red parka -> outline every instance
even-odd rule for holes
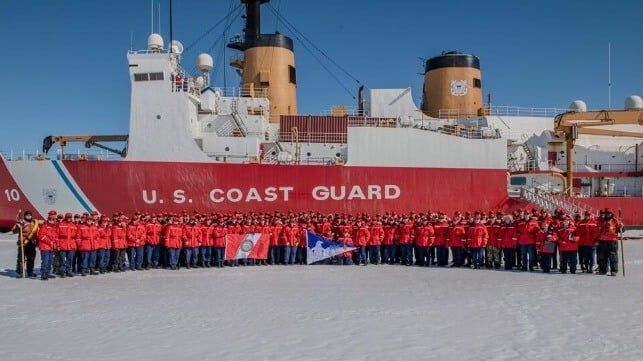
[[[118,225],[114,225],[111,229],[111,233],[112,249],[117,250],[123,250],[127,248],[127,242],[126,225],[125,227]]]
[[[56,225],[46,222],[39,227],[37,234],[38,248],[42,251],[47,251],[51,252],[56,250],[58,246],[57,245],[58,233]]]
[[[213,239],[213,246],[216,248],[225,248],[226,244],[226,235],[227,233],[226,228],[220,225],[216,225],[213,229],[212,235]]]
[[[570,224],[567,228],[563,227],[558,230],[559,248],[561,252],[571,252],[578,251],[578,242],[579,238],[576,234],[574,225]]]
[[[182,248],[183,236],[183,227],[178,224],[168,224],[165,229],[164,234],[165,247],[173,249],[178,249]]]
[[[370,227],[369,233],[370,231],[370,238],[368,244],[372,246],[380,246],[382,243],[383,239],[385,235],[384,229],[381,224],[375,224]]]
[[[467,245],[468,228],[469,227],[465,224],[460,223],[453,226],[450,230],[450,235],[448,239],[448,247],[455,248],[463,248]]]
[[[449,224],[446,222],[438,222],[432,227],[435,235],[433,243],[428,244],[437,247],[447,246],[447,240],[449,236]]]
[[[57,225],[58,237],[58,249],[63,251],[67,251],[76,250],[77,246],[76,237],[77,227],[74,223],[66,221],[62,221]]]
[[[488,233],[487,228],[483,223],[479,223],[470,228],[470,242],[469,246],[473,248],[481,248],[486,246],[488,239]]]

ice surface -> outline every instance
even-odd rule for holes
[[[0,269],[9,269],[0,276],[0,360],[186,360],[548,360],[643,360],[643,241],[626,241],[627,277],[527,273],[385,266],[328,266],[250,267],[219,270],[147,271],[48,281],[13,279],[15,249],[13,241],[0,241]]]

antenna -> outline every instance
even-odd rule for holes
[[[173,22],[172,17],[173,13],[172,8],[172,0],[169,0],[169,32],[170,40],[169,44],[170,44],[169,48],[169,53],[172,54],[172,50],[173,30]]]
[[[130,50],[133,51],[133,31],[130,31]]]
[[[158,33],[161,34],[161,5],[159,2],[158,7]]]
[[[611,42],[608,42],[608,109],[611,109],[611,90],[612,86],[611,75]]]
[[[150,34],[153,34],[154,32],[154,0],[151,0],[151,29]]]

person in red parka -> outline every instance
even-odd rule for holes
[[[283,246],[280,242],[280,238],[282,233],[283,228],[283,224],[280,219],[276,218],[273,222],[271,233],[269,253],[269,264],[273,265],[282,263]]]
[[[441,213],[437,222],[432,226],[435,236],[432,245],[435,249],[436,262],[439,267],[444,267],[448,265],[449,251],[448,253],[447,242],[450,234],[450,230],[446,215]]]
[[[502,214],[498,213],[490,218],[488,226],[489,240],[485,249],[486,260],[485,265],[488,268],[492,268],[499,269],[501,265],[501,253],[499,245],[500,241],[500,231],[502,227],[502,219],[501,221]]]
[[[140,216],[136,215],[128,226],[126,231],[128,250],[128,261],[130,271],[138,270],[142,270],[145,240],[145,225],[140,220]]]
[[[451,227],[447,245],[448,245],[451,251],[452,257],[452,267],[462,267],[464,264],[464,250],[467,244],[468,226],[468,221],[464,218],[459,218],[461,219],[456,218],[456,219],[452,227]]]
[[[53,255],[57,248],[57,242],[58,234],[56,224],[56,211],[50,211],[46,222],[39,227],[36,238],[37,240],[37,247],[39,248],[41,256],[41,279],[45,281],[52,277],[51,274]]]
[[[559,247],[561,252],[560,270],[563,274],[567,272],[567,268],[569,267],[570,273],[575,274],[576,272],[578,260],[578,236],[574,225],[569,216],[563,216],[562,224],[558,232]]]
[[[535,247],[536,243],[536,237],[541,230],[538,222],[538,218],[535,214],[529,217],[531,218],[524,225],[519,235],[518,240],[521,250],[521,260],[522,264],[521,271],[528,271],[532,272],[536,264],[536,251]]]
[[[618,271],[618,243],[619,233],[623,230],[623,225],[620,220],[616,218],[612,210],[608,208],[601,211],[601,217],[598,224],[598,241],[597,252],[598,274],[604,275],[607,274],[608,262],[611,276],[615,276]]]
[[[179,270],[179,260],[183,242],[183,228],[179,221],[176,217],[172,217],[169,223],[166,225],[163,238],[164,238],[165,247],[168,253],[168,260],[169,266],[171,270]]]
[[[556,243],[558,242],[558,238],[557,233],[547,227],[548,229],[544,234],[543,248],[540,250],[541,260],[541,267],[544,273],[549,273],[551,269],[552,263],[552,256],[555,252],[556,248]]]
[[[338,256],[338,265],[353,265],[352,254],[353,256],[353,251],[348,251],[347,251]],[[353,247],[354,245],[352,237],[350,232],[345,232],[342,237],[338,238],[338,242],[342,243],[345,250],[348,247]]]
[[[182,240],[182,244],[184,255],[184,262],[187,269],[196,266],[195,248],[197,249],[200,239],[200,229],[195,220],[193,219],[183,226]]]
[[[308,223],[302,222],[299,226],[299,232],[298,236],[299,238],[297,252],[297,263],[300,265],[306,265],[307,253],[307,233],[311,232],[315,235],[315,228],[313,223]]]
[[[288,226],[284,227],[284,229],[286,240],[286,244],[284,254],[284,264],[294,265],[296,260],[297,250],[299,243],[300,238],[299,235],[299,228],[295,220],[293,219]]]
[[[98,231],[92,218],[88,217],[78,226],[77,243],[77,249],[80,253],[81,261],[81,276],[85,277],[89,274],[93,275],[97,274],[93,268],[92,262],[95,264],[96,257],[97,241]]]
[[[579,237],[579,258],[582,272],[588,273],[592,273],[594,268],[594,259],[596,251],[595,245],[599,234],[598,235],[599,228],[594,216],[590,212],[586,211],[583,218],[578,222],[576,230]]]
[[[362,264],[365,266],[368,264],[366,247],[370,238],[370,231],[368,226],[361,221],[358,221],[356,225],[357,227],[357,231],[355,235],[354,242],[355,246],[358,247],[357,252],[357,260],[356,265]]]
[[[428,221],[418,221],[414,228],[415,236],[415,245],[414,249],[415,259],[415,264],[418,266],[424,266],[428,267],[430,264],[429,254],[428,249],[431,245],[433,238],[433,228],[429,225]]]
[[[61,278],[67,277],[73,277],[72,269],[74,257],[77,246],[76,239],[77,227],[72,221],[72,213],[66,213],[63,221],[57,224],[58,240],[58,248],[60,251],[61,262],[60,269],[60,274]]]
[[[98,231],[97,247],[96,254],[96,268],[98,272],[102,274],[106,272],[109,264],[111,243],[110,239],[111,235],[111,228],[108,217],[102,217],[99,226],[97,227]]]
[[[120,216],[115,224],[111,228],[111,255],[110,257],[112,272],[124,272],[126,269],[126,250],[128,249],[127,244],[127,218],[124,216]]]
[[[147,218],[144,224],[146,237],[145,235],[146,242],[145,245],[145,258],[144,267],[147,271],[151,268],[158,268],[160,257],[160,249],[162,226],[155,215]]]
[[[483,249],[486,245],[488,241],[488,234],[487,227],[483,224],[480,216],[477,216],[474,221],[474,226],[470,228],[470,242],[469,246],[471,251],[473,267],[476,269],[478,269],[484,265]]]
[[[201,224],[201,238],[199,254],[199,264],[201,267],[210,268],[211,264],[212,255],[213,241],[212,233],[214,229],[212,225],[212,220],[208,218],[205,222]]]
[[[396,227],[393,221],[389,220],[384,227],[384,235],[382,241],[382,262],[390,265],[394,263],[395,259],[395,245]]]
[[[379,265],[381,261],[381,249],[382,241],[384,237],[384,229],[380,221],[376,221],[371,224],[369,231],[370,235],[368,246],[368,253],[370,257],[370,261],[372,264]]]
[[[508,215],[505,215],[502,220],[503,223],[499,231],[499,243],[498,245],[502,250],[504,262],[504,270],[512,270],[516,265],[516,258],[517,236],[516,228],[514,224],[512,216]]]
[[[404,222],[398,225],[397,232],[397,236],[400,248],[400,258],[401,264],[409,266],[413,266],[413,245],[411,241],[411,236],[413,232],[413,224],[407,217]]]
[[[216,267],[220,268],[224,267],[225,256],[226,236],[227,232],[226,228],[222,225],[221,221],[215,223],[212,234],[213,239],[214,255],[214,263]]]
[[[272,234],[274,229],[272,225],[269,224],[269,221],[265,219],[261,221],[260,226],[258,231],[265,237],[268,237],[269,241],[268,258],[269,260],[271,257],[271,253],[270,255],[272,244],[272,238],[273,240]],[[263,265],[268,265],[268,260],[264,259],[260,259],[262,260],[257,260],[258,264]]]

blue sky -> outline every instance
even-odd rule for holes
[[[643,94],[643,22],[643,2],[634,0],[606,1],[547,0],[533,1],[323,0],[272,0],[272,5],[298,29],[358,79],[371,88],[412,87],[417,102],[421,95],[423,59],[433,56],[444,50],[460,50],[480,56],[483,75],[483,92],[492,94],[495,105],[565,107],[574,99],[584,99],[590,108],[607,108],[607,43],[612,42],[613,105],[621,108],[626,95]],[[40,147],[42,137],[51,134],[127,134],[129,112],[129,83],[125,53],[130,47],[132,33],[134,49],[144,48],[150,29],[150,0],[83,1],[79,0],[1,0],[0,5],[0,33],[2,41],[0,103],[0,150],[34,151]],[[297,41],[295,46],[299,88],[299,108],[302,113],[315,113],[328,109],[335,104],[354,104],[353,100]],[[174,37],[188,45],[228,12],[231,0],[174,0]],[[183,64],[190,70],[198,53],[214,45],[221,31],[221,26],[184,54]],[[290,33],[269,10],[264,10],[263,31]],[[162,34],[168,39],[167,0],[162,0]],[[326,63],[350,90],[356,87],[356,82]],[[237,85],[237,78],[233,71],[227,71],[227,86]],[[231,35],[241,31],[243,22],[239,19],[232,25]],[[211,51],[215,59],[223,60],[222,46]],[[221,68],[216,73],[216,85],[222,85],[223,77]],[[226,50],[225,59],[233,55],[233,50]]]

